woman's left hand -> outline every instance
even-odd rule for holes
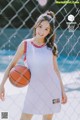
[[[67,96],[65,92],[63,92],[62,95],[62,104],[68,103],[67,102]]]

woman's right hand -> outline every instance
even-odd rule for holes
[[[5,95],[4,83],[5,83],[8,77],[9,73],[13,66],[14,67],[18,61],[22,56],[24,53],[25,48],[24,47],[24,41],[22,41],[18,48],[16,53],[11,62],[7,68],[4,74],[3,80],[1,84],[0,85],[0,98],[3,102],[4,101]]]
[[[4,86],[0,85],[0,98],[3,102],[4,101],[5,93],[5,91]]]

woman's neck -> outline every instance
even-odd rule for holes
[[[38,39],[35,37],[34,36],[33,41],[34,43],[38,45],[40,45],[44,44],[44,39]]]

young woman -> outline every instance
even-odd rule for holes
[[[55,28],[55,17],[53,13],[54,12],[49,11],[45,13],[41,15],[40,15],[36,22],[34,26],[34,34],[33,38],[28,39],[21,42],[14,57],[9,65],[6,70],[1,84],[0,87],[0,99],[3,100],[5,95],[5,91],[4,86],[7,79],[10,71],[12,67],[14,67],[18,61],[22,56],[24,54],[25,48],[26,50],[25,65],[27,65],[31,72],[31,78],[26,95],[24,103],[23,111],[22,112],[21,119],[19,120],[31,120],[33,114],[39,114],[43,115],[43,120],[52,120],[53,114],[59,112],[61,108],[61,103],[63,103],[63,104],[67,102],[67,97],[65,92],[58,67],[57,60],[57,56],[58,52],[57,51],[57,47],[55,43],[54,44],[55,36],[55,32],[54,34]]]

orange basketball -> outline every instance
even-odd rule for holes
[[[26,67],[21,65],[17,65],[11,69],[9,75],[9,79],[12,84],[18,87],[23,87],[27,85],[30,81],[31,75],[30,70]]]

